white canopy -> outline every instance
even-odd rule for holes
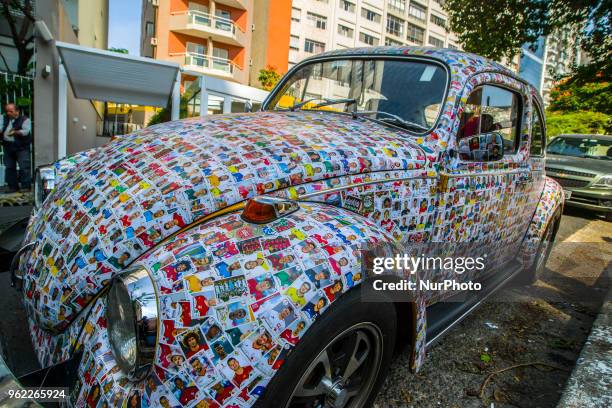
[[[60,54],[66,73],[74,94],[77,98],[128,104],[165,107],[176,88],[175,84],[180,68],[179,64],[175,63],[134,56],[61,42],[56,42],[56,46]]]

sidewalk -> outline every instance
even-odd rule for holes
[[[561,399],[557,408],[576,408],[589,407],[596,408],[600,407],[605,408],[612,407],[612,292],[609,292],[599,314],[594,323],[590,334],[586,342],[572,374],[567,383]]]

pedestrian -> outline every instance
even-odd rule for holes
[[[29,118],[22,114],[18,106],[12,102],[5,105],[5,113],[2,118],[1,136],[4,155],[4,164],[6,169],[5,178],[8,185],[8,192],[18,192],[20,183],[22,191],[30,191],[31,185],[31,169],[30,146],[32,141],[31,130],[31,122]],[[19,167],[19,179],[17,176],[17,164]]]

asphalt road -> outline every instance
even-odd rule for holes
[[[612,255],[612,225],[601,218],[570,209],[563,215],[556,244],[550,257],[546,276],[531,287],[505,288],[453,329],[429,352],[423,370],[416,375],[409,372],[408,349],[399,354],[389,372],[388,377],[376,401],[377,407],[491,407],[491,402],[496,407],[555,407],[608,288]],[[10,288],[8,273],[0,273],[0,337],[15,345],[6,355],[20,375],[37,367],[28,334],[23,325],[25,317],[20,306],[19,293]],[[499,373],[495,372],[514,365],[522,366]],[[489,382],[482,388],[483,382],[493,372]],[[547,365],[529,365],[536,362]]]

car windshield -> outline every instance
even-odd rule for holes
[[[612,140],[606,140],[589,137],[579,138],[557,137],[548,145],[547,152],[551,154],[578,157],[582,157],[612,160]]]
[[[337,59],[307,64],[295,71],[274,94],[267,105],[265,110],[296,110],[301,109],[337,112],[353,112],[361,116],[372,118],[419,132],[430,129],[435,123],[440,113],[446,88],[447,78],[446,70],[437,64],[418,61],[395,59]]]

